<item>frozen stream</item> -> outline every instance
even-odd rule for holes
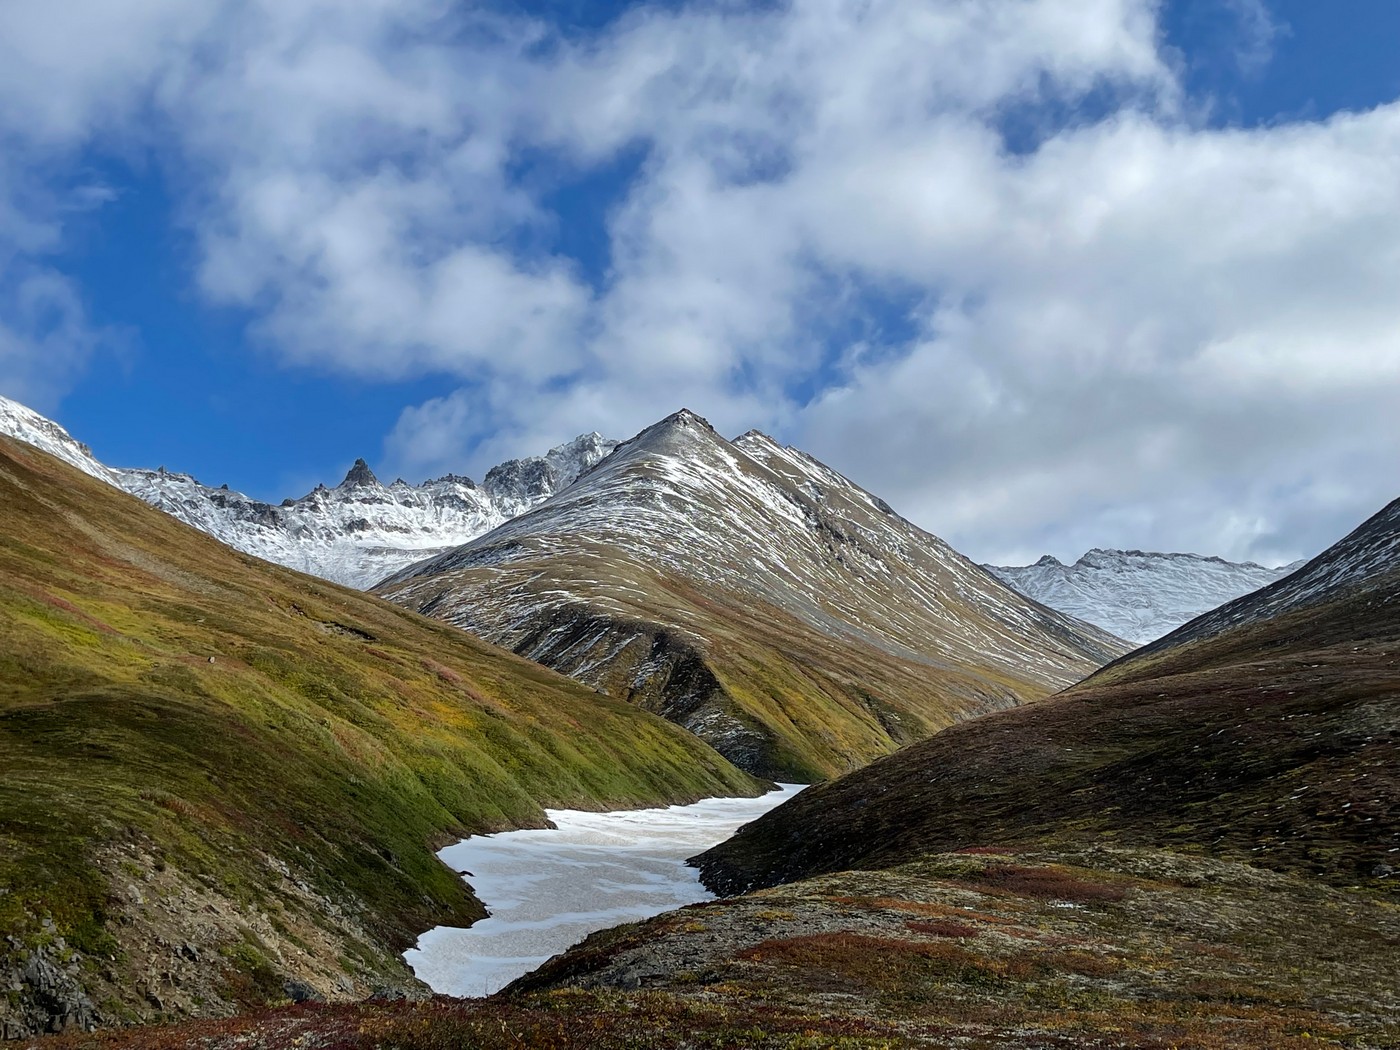
[[[728,838],[734,831],[796,794],[802,785],[781,785],[779,790],[754,799],[709,799],[687,806],[599,813],[568,810],[547,810],[555,829],[517,831],[469,838],[439,851],[439,857],[455,870],[473,873],[466,879],[491,914],[468,929],[441,926],[428,931],[404,956],[417,975],[436,992],[459,996],[487,996],[597,930],[637,920],[712,897],[684,860]]]

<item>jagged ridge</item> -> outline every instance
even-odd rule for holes
[[[512,460],[492,468],[480,488],[468,477],[451,474],[414,486],[400,479],[387,486],[380,483],[364,459],[358,459],[338,487],[318,486],[304,497],[270,505],[223,486],[207,487],[191,475],[159,469],[108,468],[57,424],[12,401],[0,397],[0,432],[26,441],[248,554],[362,590],[407,565],[474,539],[571,483],[577,475],[608,454],[617,443],[596,433],[585,434],[538,457]]]

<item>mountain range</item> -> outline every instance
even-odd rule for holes
[[[381,485],[362,459],[338,485],[274,506],[164,470],[109,468],[57,425],[13,402],[2,402],[0,427],[248,554],[362,588],[397,568],[379,592],[677,722],[756,775],[804,782],[843,772],[962,718],[1044,697],[1126,650],[1123,641],[1026,599],[826,466],[755,431],[728,443],[699,417],[684,409],[622,444],[589,433],[540,457],[507,462],[488,471],[482,486],[452,475],[417,485]]]
[[[29,442],[85,472],[134,495],[245,553],[362,590],[402,567],[467,542],[542,501],[604,457],[618,444],[595,433],[583,435],[540,456],[508,461],[490,469],[479,487],[470,478],[450,474],[415,486],[398,479],[388,486],[380,483],[363,459],[357,460],[339,486],[319,486],[305,496],[273,506],[227,488],[206,486],[190,475],[161,469],[112,468],[95,460],[89,447],[73,438],[61,426],[17,403],[0,397],[0,432]]]
[[[321,485],[303,497],[271,505],[227,488],[206,486],[188,474],[161,469],[114,468],[97,461],[88,448],[55,423],[17,403],[0,397],[0,431],[40,447],[78,468],[132,494],[244,552],[346,585],[366,589],[411,565],[467,544],[548,499],[607,457],[619,442],[594,433],[584,434],[541,455],[511,460],[489,469],[481,484],[453,473],[412,486],[401,479],[384,486],[361,458],[336,487]],[[1094,549],[1068,567],[1050,555],[1029,566],[982,566],[1025,596],[1132,642],[1149,642],[1202,613],[1285,575],[1300,563],[1275,569],[1196,555]]]
[[[1048,554],[1029,566],[983,566],[1022,593],[1049,606],[1096,625],[1120,637],[1139,643],[1151,642],[1209,610],[1282,578],[1302,565],[1302,561],[1276,568],[1192,554],[1113,550],[1095,548],[1069,566]]]
[[[464,479],[384,487],[360,461],[340,485],[275,508],[162,471],[114,471],[51,422],[7,401],[1,409],[0,493],[0,845],[0,1036],[207,1016],[197,1023],[59,1039],[67,1048],[502,1047],[983,1045],[1001,1047],[1382,1048],[1400,1037],[1394,980],[1400,884],[1400,500],[1305,565],[1138,648],[1020,594],[825,465],[756,431],[730,441],[684,410],[616,446],[595,436],[492,471],[479,489]],[[775,775],[821,781],[695,860],[708,885],[736,895],[595,935],[486,1002],[391,1000],[413,988],[398,952],[429,924],[474,922],[484,909],[431,849],[462,834],[544,824],[543,805],[626,806],[759,791]],[[329,571],[396,569],[369,595],[263,561],[175,519],[179,515]],[[1082,568],[1148,591],[1153,572],[1195,573],[1191,557],[1094,551]],[[420,560],[471,515],[430,523],[458,498],[492,531]]]

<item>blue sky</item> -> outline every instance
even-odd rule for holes
[[[320,0],[220,5],[84,0],[70,8],[19,0],[0,15],[0,198],[0,390],[54,416],[114,465],[164,465],[274,501],[336,479],[361,454],[384,476],[471,472],[593,429],[621,437],[685,404],[734,434],[755,425],[811,450],[975,557],[1011,561],[1105,546],[1187,549],[1270,561],[1310,553],[1400,491],[1393,406],[1400,391],[1392,233],[1387,142],[1400,89],[1400,6],[1388,1],[990,0],[975,18],[960,4],[539,4],[468,8],[436,0],[365,4],[355,17],[328,18]]]

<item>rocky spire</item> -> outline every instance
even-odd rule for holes
[[[353,488],[373,486],[379,485],[377,479],[363,458],[358,458],[350,469],[339,487],[344,488]]]

